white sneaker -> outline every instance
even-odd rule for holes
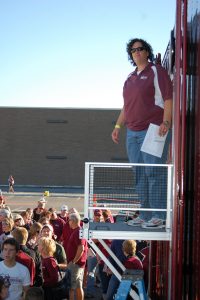
[[[147,222],[143,223],[142,226],[144,228],[155,228],[153,227],[158,228],[159,226],[159,228],[163,227],[164,223],[164,220],[162,219],[157,218],[153,218]]]
[[[127,224],[131,226],[136,226],[140,225],[144,223],[144,220],[138,217],[134,219],[128,221]]]

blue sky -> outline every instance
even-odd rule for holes
[[[152,46],[155,54],[159,52],[164,54],[170,35],[170,31],[173,27],[175,22],[175,9],[176,1],[148,0],[138,1],[132,0],[27,0],[0,0],[0,37],[1,41],[0,54],[0,106],[49,107],[121,108],[123,104],[122,93],[123,84],[128,74],[133,70],[133,66],[127,61],[126,44],[130,38],[139,37],[147,40]]]

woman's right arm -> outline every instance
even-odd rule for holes
[[[118,144],[119,142],[119,133],[121,128],[124,124],[125,122],[124,111],[124,107],[123,107],[118,118],[114,129],[111,136],[112,136],[112,139],[114,143]]]

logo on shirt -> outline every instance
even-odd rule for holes
[[[145,80],[149,77],[146,76],[142,76],[139,78]]]

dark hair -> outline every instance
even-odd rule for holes
[[[44,298],[44,292],[42,288],[40,287],[31,287],[31,289],[30,287],[26,293],[25,300],[43,300]]]
[[[137,38],[136,38],[129,40],[129,42],[127,44],[126,50],[128,54],[128,59],[134,66],[136,65],[133,59],[131,51],[133,44],[137,42],[140,42],[145,49],[149,54],[148,59],[152,62],[154,59],[153,50],[150,44],[145,41],[145,40]]]
[[[9,238],[5,240],[2,245],[2,251],[4,249],[4,245],[10,245],[15,246],[16,252],[18,252],[20,248],[19,243],[13,238]]]
[[[49,212],[54,213],[55,212],[56,214],[56,208],[52,207],[50,209],[49,207]]]

